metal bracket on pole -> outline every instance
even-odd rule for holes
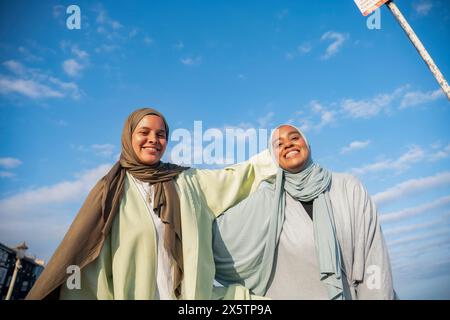
[[[388,7],[403,29],[413,44],[420,55],[427,65],[441,87],[448,99],[450,100],[450,88],[442,73],[440,71],[418,37],[413,30],[405,18],[396,5],[393,0],[386,2],[387,7]]]

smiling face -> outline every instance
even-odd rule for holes
[[[148,115],[143,117],[134,130],[132,136],[132,146],[135,153],[141,163],[147,165],[152,165],[159,162],[165,151],[167,144],[167,134],[164,122],[159,116],[153,115]]]
[[[274,154],[281,168],[292,173],[298,173],[303,169],[309,157],[309,149],[304,139],[297,129],[287,124],[276,129],[273,135],[272,145]]]

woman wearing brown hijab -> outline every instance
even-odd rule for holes
[[[124,126],[122,137],[122,151],[120,159],[104,177],[94,186],[60,245],[27,297],[33,299],[59,298],[64,299],[209,299],[219,295],[213,292],[214,262],[211,247],[211,225],[216,216],[255,191],[261,181],[275,175],[276,169],[267,150],[253,157],[248,161],[220,170],[205,170],[191,169],[160,161],[165,151],[169,135],[169,128],[163,115],[154,109],[146,108],[134,111],[128,118]],[[74,285],[67,271],[70,266],[79,266],[80,285]],[[238,297],[235,287],[226,292],[221,288],[219,296]]]

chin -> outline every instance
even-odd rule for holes
[[[160,158],[146,158],[145,160],[144,158],[142,162],[147,165],[152,165],[158,163],[160,160]]]

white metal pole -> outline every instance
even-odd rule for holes
[[[386,2],[387,7],[388,7],[403,29],[413,44],[420,55],[427,65],[441,87],[448,99],[450,100],[450,89],[448,84],[443,75],[425,48],[422,43],[409,24],[394,2],[393,0]]]
[[[10,282],[9,287],[5,300],[10,300],[12,295],[18,272],[21,266],[20,259],[21,258],[17,257],[15,267],[12,278]]]

